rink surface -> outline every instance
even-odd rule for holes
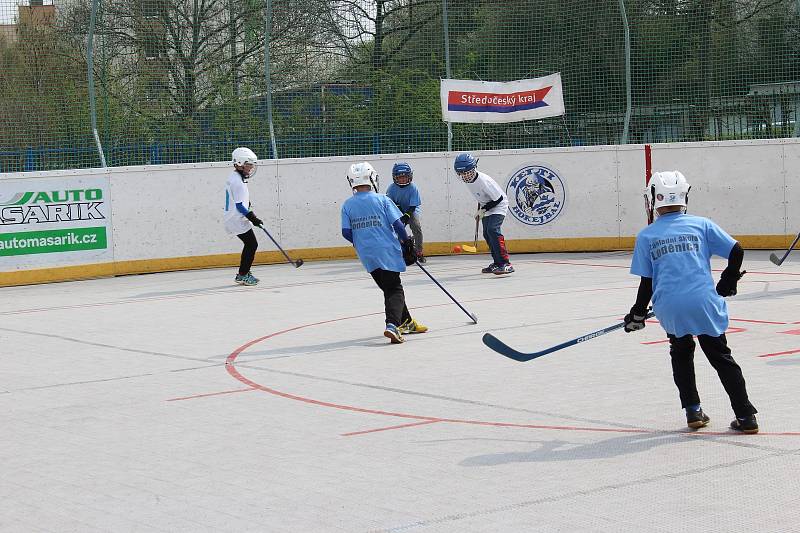
[[[638,280],[628,273],[630,252],[513,255],[516,274],[506,277],[479,274],[489,256],[431,257],[426,268],[480,320],[476,326],[416,266],[403,276],[409,308],[431,331],[391,346],[383,335],[382,294],[356,261],[308,262],[298,270],[288,265],[255,266],[261,285],[249,288],[232,284],[234,269],[202,270],[1,289],[0,348],[3,369],[0,373],[0,532],[186,531],[333,532],[551,532],[800,531],[800,251],[778,268],[768,261],[769,251],[747,251],[739,295],[728,300],[732,320],[728,338],[759,413],[761,434],[747,437],[727,430],[733,413],[715,373],[697,348],[697,385],[712,424],[696,432],[688,431],[672,379],[665,335],[655,320],[639,333],[615,332],[527,363],[517,363],[488,350],[479,339],[488,331],[522,351],[536,351],[618,322],[634,302]],[[712,262],[717,278],[724,261]]]

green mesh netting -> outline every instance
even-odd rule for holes
[[[542,120],[502,124],[452,124],[452,149],[494,149],[629,143],[767,138],[800,136],[797,120],[800,92],[800,0],[634,0],[595,2],[571,0],[318,0],[107,0],[22,0],[0,0],[0,172],[101,166],[100,144],[109,166],[227,160],[234,146],[249,145],[263,158],[435,151],[448,150],[448,130],[440,115],[439,78],[449,78],[505,81],[562,73],[566,115]],[[95,16],[92,58],[86,54],[93,8]],[[94,83],[89,82],[87,63],[92,63]],[[269,130],[272,117],[275,151]],[[98,137],[93,134],[92,108]]]

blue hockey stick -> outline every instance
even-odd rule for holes
[[[605,328],[584,335],[538,352],[526,353],[515,350],[488,332],[482,338],[483,343],[491,349],[507,357],[520,362],[526,362],[568,347],[587,341],[624,327],[624,321]],[[652,318],[655,314],[651,311],[646,314],[645,319]]]

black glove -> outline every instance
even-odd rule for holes
[[[624,318],[624,331],[629,332],[641,330],[645,327],[646,310],[634,306]]]
[[[725,297],[733,296],[737,294],[737,281],[747,272],[745,271],[739,272],[735,270],[729,270],[727,267],[722,273],[719,281],[716,286],[716,291],[720,296]]]
[[[407,213],[404,213],[400,218],[401,223],[405,225],[409,223],[410,217],[411,216]]]
[[[253,211],[249,211],[245,216],[250,222],[256,226],[262,226],[262,221],[255,215]]]
[[[402,254],[404,261],[407,266],[413,265],[416,261],[417,257],[414,245],[414,240],[412,236],[405,241],[401,243]]]

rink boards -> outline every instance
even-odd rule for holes
[[[231,168],[228,162],[4,174],[0,174],[0,286],[126,274],[236,265],[241,243],[223,230],[224,185]],[[643,144],[476,152],[480,170],[495,178],[510,199],[510,212],[502,228],[511,253],[616,250],[632,248],[635,233],[645,224],[644,203],[645,161]],[[382,193],[391,182],[391,166],[397,161],[407,161],[414,168],[414,183],[420,188],[426,254],[449,254],[455,243],[473,243],[475,203],[451,167],[456,152],[270,160],[260,161],[257,174],[250,182],[252,208],[290,255],[309,259],[354,258],[353,250],[340,235],[340,206],[351,194],[344,174],[353,162],[367,160],[379,171]],[[652,171],[680,169],[691,183],[690,212],[712,218],[749,248],[780,249],[789,243],[800,226],[790,207],[799,203],[800,140],[794,139],[652,145]],[[257,263],[279,262],[285,259],[266,238],[261,240]]]

